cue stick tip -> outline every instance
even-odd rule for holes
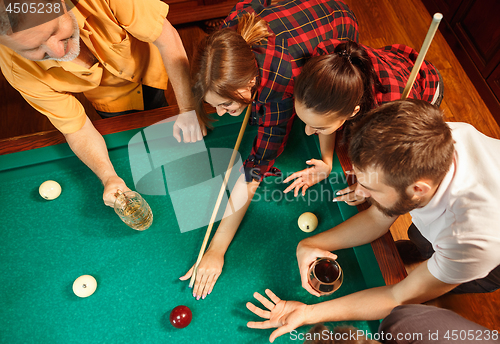
[[[435,13],[433,16],[433,21],[440,22],[443,18],[443,14],[439,13]]]

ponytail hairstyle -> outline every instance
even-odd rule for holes
[[[192,88],[197,112],[204,123],[209,125],[212,120],[204,110],[203,103],[206,93],[210,91],[220,96],[243,104],[248,104],[252,101],[243,98],[237,90],[248,86],[253,79],[259,76],[259,69],[251,47],[258,44],[269,36],[267,22],[253,14],[243,14],[240,19],[236,31],[226,28],[215,32],[201,41],[191,65],[191,76]],[[252,94],[258,86],[258,81],[252,88]]]
[[[382,85],[375,72],[371,61],[366,51],[355,42],[348,40],[337,45],[332,54],[313,57],[305,64],[295,83],[294,90],[294,96],[302,105],[320,115],[332,114],[336,117],[352,121],[361,117],[375,105],[373,89],[374,84],[378,91],[385,93],[388,91]],[[350,117],[359,104],[360,110],[355,117]]]

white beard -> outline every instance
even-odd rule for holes
[[[71,61],[78,57],[80,53],[80,39],[78,23],[75,16],[72,12],[68,11],[68,13],[72,20],[73,24],[74,32],[72,36],[68,39],[67,44],[72,44],[73,46],[67,54],[60,58],[55,58],[51,57],[41,60],[52,60],[62,62],[66,62]]]

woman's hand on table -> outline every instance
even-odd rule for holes
[[[200,121],[199,120],[194,110],[191,111],[180,113],[173,127],[173,135],[179,143],[182,141],[180,132],[183,131],[184,143],[201,141],[204,138],[202,137],[207,135],[207,130],[205,124]]]
[[[271,343],[278,337],[282,335],[290,332],[296,328],[306,324],[306,318],[308,306],[300,302],[294,301],[285,301],[276,296],[271,290],[267,289],[265,291],[270,300],[258,293],[254,293],[254,297],[268,310],[264,310],[254,305],[250,301],[245,305],[249,310],[258,316],[267,320],[259,322],[248,322],[247,325],[249,328],[262,329],[277,328],[271,335],[269,339]]]
[[[208,249],[204,255],[199,265],[195,279],[195,283],[193,287],[193,295],[198,301],[201,297],[203,299],[212,292],[214,286],[222,271],[224,263],[224,254]],[[183,276],[179,279],[184,281],[190,279],[193,273],[194,266]]]
[[[289,191],[294,190],[294,196],[297,197],[300,190],[302,187],[302,196],[304,196],[307,189],[312,186],[321,181],[327,178],[331,172],[331,166],[330,166],[322,160],[313,159],[306,161],[306,164],[311,165],[311,167],[305,169],[294,173],[285,179],[283,183],[287,183],[294,180],[292,184],[287,187],[284,191],[284,193],[288,193]]]
[[[126,186],[125,181],[119,177],[115,175],[107,179],[107,180],[104,184],[103,200],[106,206],[114,207],[114,205],[116,198],[115,194],[119,189],[123,192],[131,190]]]
[[[317,248],[309,246],[300,242],[297,247],[296,255],[300,272],[302,287],[308,291],[311,294],[315,296],[320,296],[319,292],[315,291],[311,286],[308,281],[308,275],[309,269],[312,263],[319,257],[326,257],[331,258],[336,260],[338,256],[328,251]]]

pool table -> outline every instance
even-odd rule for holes
[[[246,322],[259,319],[245,308],[246,301],[254,301],[252,294],[269,288],[282,298],[314,303],[334,298],[367,288],[395,283],[404,278],[404,271],[389,234],[369,245],[335,252],[345,275],[343,286],[333,294],[319,299],[310,295],[301,287],[295,253],[297,243],[302,239],[333,227],[357,212],[356,208],[331,202],[333,192],[346,187],[341,164],[349,164],[341,149],[332,172],[334,177],[309,189],[305,197],[284,196],[282,178],[271,178],[262,183],[225,257],[224,269],[211,295],[196,302],[187,283],[178,279],[193,265],[199,251],[218,190],[217,183],[225,169],[239,130],[242,117],[223,116],[200,144],[175,143],[166,128],[171,128],[177,108],[173,106],[94,122],[105,138],[115,169],[131,189],[137,189],[149,203],[154,215],[153,225],[142,233],[127,227],[111,209],[102,203],[102,185],[89,169],[73,155],[60,133],[52,131],[0,141],[0,193],[2,197],[0,255],[0,343],[72,344],[77,343],[266,343],[272,330],[247,329]],[[274,165],[286,175],[304,168],[307,159],[320,157],[317,138],[305,136],[302,121],[296,120],[287,148]],[[78,298],[71,289],[76,277],[87,274],[94,276],[98,284],[96,292],[88,298]],[[187,328],[177,330],[169,322],[170,310],[179,305],[186,305],[192,310],[193,320]],[[42,200],[37,189],[44,180],[56,180],[62,185],[62,194],[53,201]],[[308,210],[319,217],[319,227],[312,233],[304,233],[297,226],[297,218]],[[240,149],[242,159],[248,154],[257,129],[248,125]],[[372,334],[378,329],[378,321],[348,323]],[[182,197],[180,190],[196,190],[198,197]],[[277,343],[293,342],[293,337],[286,335],[277,339]],[[308,332],[310,325],[299,329],[300,333]],[[240,174],[234,170],[233,180]],[[151,133],[151,128],[161,128]]]

